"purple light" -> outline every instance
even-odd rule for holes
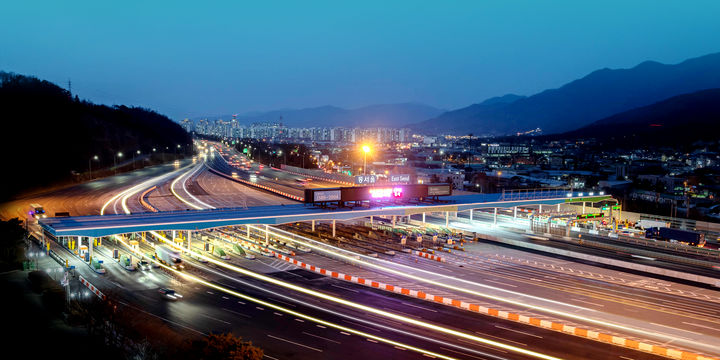
[[[372,198],[392,198],[390,197],[398,198],[402,197],[403,188],[399,187],[392,188],[370,188],[369,191]]]

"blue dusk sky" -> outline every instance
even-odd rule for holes
[[[175,119],[198,116],[329,105],[351,108],[380,103],[416,102],[447,109],[463,107],[506,92],[527,95],[564,84],[597,69],[631,67],[647,59],[669,63],[720,51],[720,1],[381,1],[46,1],[25,0],[4,2],[0,18],[0,69],[43,78],[65,87],[71,78],[73,93],[97,103],[137,105],[152,108]]]

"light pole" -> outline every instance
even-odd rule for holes
[[[366,165],[366,159],[367,155],[370,151],[370,147],[367,145],[363,145],[362,148],[364,154],[363,169],[363,175],[366,175],[367,168]]]
[[[98,161],[99,159],[100,158],[96,155],[94,156],[88,160],[89,164],[89,168],[90,178],[92,180],[92,170],[91,163],[92,165],[92,160]]]
[[[118,152],[114,157],[114,165],[115,175],[117,175],[117,157],[122,158],[123,155],[122,152]]]

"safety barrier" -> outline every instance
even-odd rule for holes
[[[296,171],[288,170],[287,167],[281,169],[275,168],[273,166],[273,169],[281,171],[283,171],[296,175],[312,178],[312,179],[326,181],[349,186],[353,186],[356,185],[352,182],[347,181],[343,181],[327,177],[304,173]]]
[[[421,291],[407,289],[397,286],[383,283],[324,269],[305,263],[284,255],[273,252],[276,257],[280,259],[310,271],[338,279],[378,289],[454,307],[481,314],[500,318],[529,325],[619,346],[680,360],[720,360],[718,359],[686,351],[673,349],[612,335],[541,319],[504,311],[441,296],[431,294]]]
[[[80,275],[79,276],[80,282],[89,289],[97,296],[102,300],[106,300],[106,296],[93,285]]]
[[[427,259],[434,260],[440,262],[446,262],[446,259],[439,256],[438,256],[424,252],[418,251],[414,251],[414,254]]]
[[[208,166],[208,169],[212,172],[228,179],[234,181],[253,187],[265,190],[297,201],[304,202],[304,197],[294,195],[275,189],[271,187],[255,183],[243,179],[235,178],[223,173]]]

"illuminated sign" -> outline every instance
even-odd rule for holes
[[[378,178],[374,175],[360,175],[355,177],[355,183],[359,185],[366,184],[375,184]]]
[[[604,217],[604,215],[603,213],[599,213],[597,214],[585,214],[577,215],[577,219],[581,219],[579,220],[586,219],[599,218]]]
[[[398,198],[402,197],[403,191],[402,187],[395,187],[391,188],[370,188],[369,190],[371,198],[379,199],[380,198],[392,198],[390,197]]]
[[[339,201],[341,198],[341,190],[330,190],[326,191],[318,191],[314,192],[314,199],[312,199],[316,202],[335,201]]]
[[[389,175],[389,181],[395,183],[409,183],[410,181],[410,175],[408,174],[404,174],[400,175]]]

